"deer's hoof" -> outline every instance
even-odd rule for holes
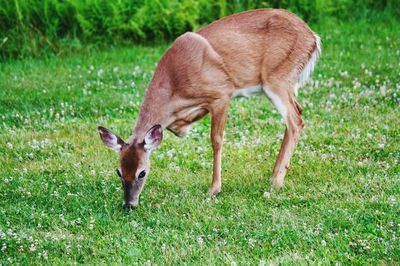
[[[209,192],[210,197],[214,198],[215,197],[221,192],[221,188],[219,187],[211,187],[210,191]]]
[[[284,183],[284,179],[282,178],[271,177],[270,182],[271,180],[271,187],[277,189],[281,188],[282,186],[283,188]]]
[[[274,192],[270,191],[266,191],[263,193],[263,197],[266,198],[270,198],[272,193]]]

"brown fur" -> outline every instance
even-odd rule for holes
[[[210,192],[213,196],[221,190],[221,164],[223,133],[227,119],[228,107],[234,90],[261,84],[265,92],[276,95],[287,111],[286,123],[287,127],[284,139],[271,179],[272,184],[278,187],[283,184],[283,178],[289,165],[290,158],[303,125],[301,114],[302,109],[295,99],[293,91],[301,73],[317,48],[317,37],[303,21],[295,15],[284,10],[260,9],[240,13],[223,18],[194,33],[186,33],[179,37],[160,60],[147,90],[132,139],[131,149],[123,150],[121,156],[121,164],[124,168],[124,172],[136,172],[135,162],[145,155],[135,150],[144,150],[139,145],[144,142],[145,133],[153,126],[157,124],[172,131],[180,137],[187,134],[191,124],[210,112],[211,116],[211,138],[214,154],[213,180]]]
[[[135,130],[135,137],[140,140],[148,128],[157,123],[167,127],[172,126],[175,121],[185,120],[184,111],[195,106],[200,106],[207,110],[214,99],[219,99],[223,95],[229,97],[234,89],[248,87],[260,84],[279,84],[283,78],[289,83],[293,83],[295,79],[309,59],[311,54],[315,49],[315,43],[314,34],[302,20],[292,13],[283,10],[261,9],[234,14],[219,20],[194,33],[187,33],[178,38],[173,45],[165,54],[160,61],[147,91]]]
[[[120,166],[125,180],[127,181],[131,181],[135,179],[135,176],[136,170],[141,163],[142,158],[144,158],[145,151],[144,150],[144,145],[143,143],[139,144],[135,143],[133,143],[129,145],[125,145],[121,150],[120,157]]]

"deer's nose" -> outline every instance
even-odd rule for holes
[[[131,203],[123,203],[123,208],[128,210],[132,210],[136,208],[136,206]]]

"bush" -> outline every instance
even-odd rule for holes
[[[223,0],[213,1],[201,0],[197,1],[185,0],[120,0],[116,1],[96,0],[0,0],[0,58],[31,56],[51,51],[57,54],[69,49],[80,49],[82,43],[95,43],[118,44],[126,42],[158,42],[171,40],[183,32],[193,30],[221,17],[237,12],[250,9],[268,7],[289,9],[302,17],[308,22],[316,22],[327,19],[347,20],[357,18],[366,18],[372,14],[383,12],[400,17],[399,0],[376,1],[372,0],[290,0]]]

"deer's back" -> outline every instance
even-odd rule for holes
[[[264,78],[272,77],[278,79],[288,75],[289,72],[295,72],[306,64],[311,54],[315,49],[315,39],[314,34],[304,21],[294,14],[284,10],[270,9],[258,9],[235,14],[221,19],[208,25],[197,32],[206,39],[217,53],[221,56],[233,79],[236,87],[246,87],[261,84]]]

